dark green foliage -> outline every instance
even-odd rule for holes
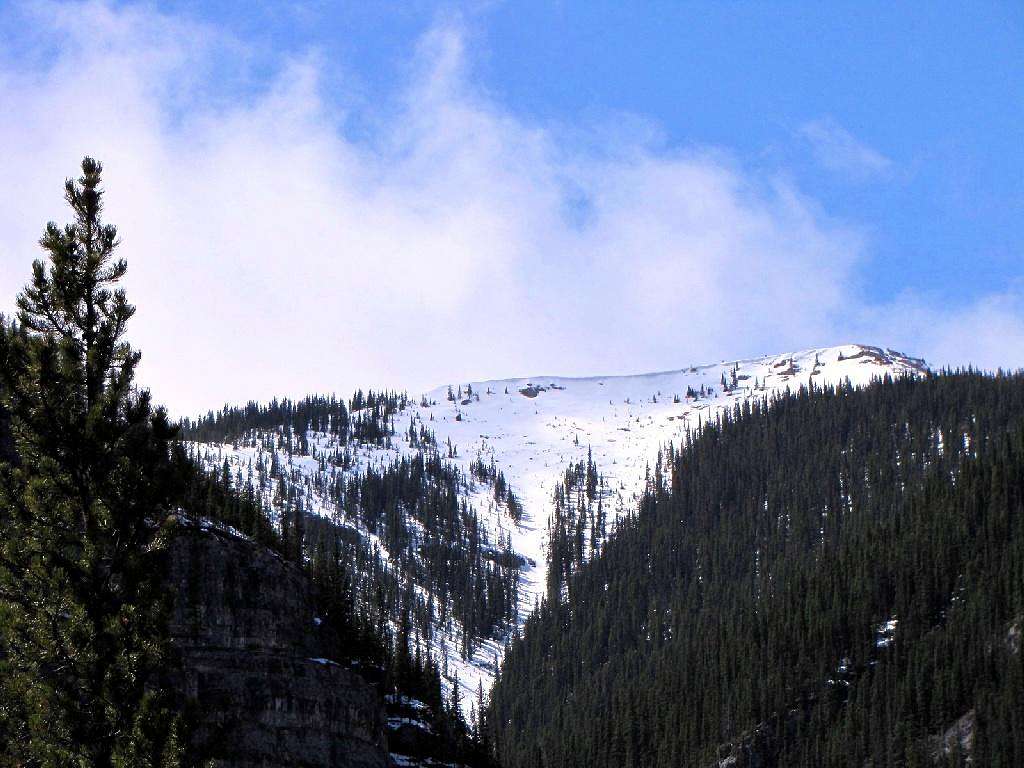
[[[553,510],[548,521],[548,548],[547,597],[550,602],[557,599],[571,586],[571,574],[590,558],[596,556],[606,536],[607,522],[604,501],[607,490],[589,451],[587,461],[579,461],[569,467],[553,493]]]
[[[66,197],[76,218],[64,228],[49,223],[41,242],[50,262],[35,261],[32,281],[18,297],[18,325],[0,331],[0,401],[9,434],[0,468],[0,738],[0,762],[43,766],[92,765],[166,766],[178,762],[177,721],[173,704],[156,682],[168,652],[162,629],[167,605],[158,585],[168,521],[177,490],[169,453],[175,432],[162,410],[152,408],[148,392],[135,390],[132,379],[139,357],[122,339],[134,309],[116,286],[126,271],[124,260],[114,260],[116,229],[101,222],[100,164],[86,157],[80,180],[66,183]]]
[[[636,513],[622,520],[597,557],[571,570],[565,589],[528,620],[522,640],[513,642],[491,700],[492,740],[505,766],[711,766],[734,751],[755,753],[765,766],[930,766],[939,734],[968,712],[976,718],[974,765],[1024,765],[1022,655],[1013,649],[1011,628],[1024,620],[1024,377],[963,373],[878,382],[865,389],[806,392],[736,409],[729,419],[707,427],[672,458],[671,478],[654,475]],[[896,618],[895,632],[884,632],[884,623]],[[950,766],[963,757],[953,754],[941,758]]]
[[[182,435],[185,440],[230,443],[255,430],[281,430],[284,438],[295,437],[297,453],[309,452],[301,450],[307,432],[311,431],[334,435],[343,444],[352,441],[375,444],[382,443],[394,433],[393,416],[407,405],[407,396],[393,392],[364,394],[360,389],[352,398],[347,409],[344,401],[334,396],[308,396],[301,400],[275,399],[265,406],[251,400],[245,407],[225,407],[218,413],[211,412],[195,421],[185,420],[182,425]]]
[[[230,476],[205,471],[198,460],[179,443],[174,446],[172,458],[180,490],[179,505],[188,514],[194,514],[226,525],[281,554],[286,554],[286,544],[271,522],[269,511],[262,503],[251,483],[236,485]]]

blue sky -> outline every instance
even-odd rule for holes
[[[222,24],[270,49],[300,54],[314,47],[360,81],[367,92],[392,92],[405,79],[406,53],[432,24],[456,11],[473,43],[471,55],[475,81],[506,108],[537,122],[568,125],[629,115],[653,122],[666,145],[707,145],[726,148],[746,163],[789,174],[831,214],[865,225],[871,238],[872,279],[864,287],[873,298],[888,299],[908,285],[959,303],[1000,288],[1020,276],[1024,239],[1024,5],[1014,2],[976,2],[938,7],[920,3],[602,2],[521,2],[468,4],[392,3],[313,3],[301,12],[266,4],[255,14],[250,3],[182,3],[169,6]],[[821,162],[805,127],[812,122],[830,126],[889,161],[877,172]]]
[[[0,96],[23,118],[1,131],[21,193],[0,242],[0,286],[10,297],[27,274],[32,242],[45,219],[60,217],[59,184],[86,151],[107,159],[112,218],[141,253],[129,254],[149,382],[186,410],[250,396],[386,382],[425,387],[452,380],[519,374],[620,372],[852,340],[904,347],[939,364],[1023,365],[1024,355],[1024,5],[978,2],[940,9],[929,4],[521,2],[451,3],[186,3],[14,3],[1,6],[0,23],[18,32],[0,41]],[[301,361],[282,374],[255,341],[239,341],[236,354],[219,354],[209,329],[227,322],[252,326],[268,348],[299,348]],[[175,321],[178,304],[163,297],[168,263],[176,267],[178,294],[196,293],[189,322]],[[317,305],[302,321],[292,305],[304,295]],[[190,190],[180,201],[154,175]],[[276,302],[274,290],[290,279],[294,295]],[[82,88],[101,88],[102,98],[85,99]],[[203,386],[195,384],[195,369],[211,372]],[[279,228],[253,234],[273,218]]]

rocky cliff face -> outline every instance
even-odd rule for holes
[[[178,685],[197,714],[193,741],[222,768],[268,768],[275,766],[382,768],[388,765],[384,711],[379,694],[356,673],[318,655],[317,633],[308,580],[301,570],[265,548],[232,533],[210,527],[186,526],[170,547],[168,582],[176,597],[169,633],[182,661]]]

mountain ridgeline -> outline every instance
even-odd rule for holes
[[[636,510],[624,517],[597,555],[568,568],[508,651],[487,712],[491,743],[507,768],[670,766],[867,766],[962,765],[1008,766],[1024,764],[1024,663],[1020,640],[1024,610],[1024,375],[992,376],[966,372],[880,380],[864,388],[823,387],[746,402],[700,429],[680,449],[669,449],[667,473],[653,472]],[[586,532],[579,523],[552,541],[556,551],[576,551]]]

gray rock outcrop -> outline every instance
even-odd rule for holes
[[[384,710],[379,694],[355,672],[320,656],[309,581],[300,569],[264,547],[226,531],[207,526],[185,526],[170,547],[168,579],[176,599],[170,626],[171,640],[181,659],[177,685],[195,713],[192,742],[222,768],[269,768],[273,766],[300,766],[304,768],[383,768],[388,765]]]

